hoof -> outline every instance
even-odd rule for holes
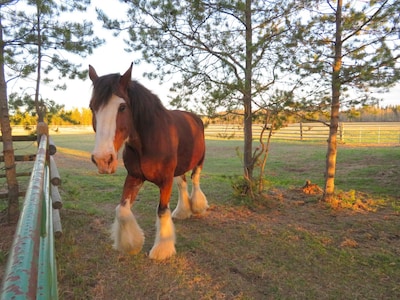
[[[114,249],[118,250],[122,252],[127,253],[131,255],[135,255],[139,253],[143,247],[144,241],[144,236],[143,231],[132,222],[130,223],[121,224],[117,219],[112,226],[112,238],[114,241],[114,246],[113,244]]]
[[[206,210],[209,208],[208,204],[206,207],[202,208],[198,208],[195,210],[193,210],[193,214],[196,215],[201,215],[205,214]]]
[[[190,210],[188,211],[181,210],[175,209],[172,214],[172,218],[177,219],[186,219],[191,217],[192,213]]]
[[[173,241],[166,241],[168,242],[163,242],[152,248],[149,254],[149,258],[155,260],[164,260],[176,254],[175,246]]]
[[[144,234],[142,230],[137,223],[134,216],[130,210],[123,207],[118,206],[116,218],[112,226],[111,231],[111,236],[114,242],[114,248],[122,252],[134,255],[140,252],[143,246],[144,242]]]
[[[207,199],[203,192],[198,188],[199,189],[194,190],[191,199],[191,210],[193,214],[201,215],[201,214],[205,213],[205,212],[209,206],[208,203]]]
[[[138,248],[130,250],[128,253],[128,255],[131,255],[132,256],[136,255],[141,252],[142,247],[139,248],[138,246]]]

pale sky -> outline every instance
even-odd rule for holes
[[[140,53],[128,53],[123,49],[127,47],[123,41],[123,37],[114,37],[112,33],[102,28],[100,21],[97,20],[94,7],[101,7],[109,16],[124,19],[126,14],[125,4],[115,1],[110,1],[92,0],[92,4],[85,15],[86,19],[92,21],[95,25],[94,32],[98,34],[98,37],[106,40],[105,44],[99,48],[94,50],[93,54],[81,59],[75,58],[74,62],[81,63],[84,68],[90,64],[96,69],[99,76],[111,73],[124,73],[129,67],[132,61],[140,58]],[[54,91],[49,87],[41,86],[41,94],[43,98],[48,98],[56,101],[56,103],[65,105],[66,109],[88,107],[91,91],[91,81],[87,79],[83,81],[77,79],[67,81],[67,91]],[[158,95],[164,104],[168,107],[169,85],[165,83],[162,87],[157,80],[150,81],[142,76],[143,72],[152,67],[144,65],[134,66],[132,74],[132,78],[138,81]],[[385,94],[376,94],[376,98],[384,98],[383,105],[400,105],[400,83]],[[8,93],[19,91],[19,86],[24,83],[17,81],[8,85]]]

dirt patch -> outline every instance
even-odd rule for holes
[[[1,212],[2,218],[0,218],[1,222],[0,223],[0,274],[0,283],[4,282],[3,281],[3,277],[5,272],[6,264],[10,250],[11,250],[12,243],[15,231],[16,225],[16,224],[12,225],[6,224],[4,218],[5,212]]]

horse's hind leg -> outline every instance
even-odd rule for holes
[[[175,230],[174,225],[172,219],[171,212],[169,208],[169,202],[172,190],[173,180],[171,177],[171,181],[160,187],[160,201],[157,214],[158,216],[156,223],[156,233],[155,242],[149,254],[150,259],[162,260],[170,257],[176,253],[175,246]]]
[[[184,175],[180,175],[182,176],[175,177],[175,181],[178,187],[178,202],[176,207],[172,214],[172,217],[178,219],[184,219],[189,218],[192,214],[190,200],[189,194],[187,188],[186,176]]]
[[[120,203],[116,208],[116,217],[111,230],[111,236],[114,241],[114,248],[123,252],[131,254],[136,254],[141,251],[144,241],[144,235],[142,230],[139,226],[131,210],[131,208],[138,192],[143,183],[142,179],[137,179],[128,175],[125,181],[124,188]]]
[[[206,197],[202,191],[200,187],[200,174],[202,169],[201,166],[198,166],[194,168],[191,176],[192,180],[192,184],[191,205],[191,209],[194,214],[203,214],[208,207],[208,203]]]

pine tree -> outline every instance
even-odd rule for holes
[[[83,58],[104,42],[100,38],[94,37],[93,24],[85,20],[78,22],[70,21],[72,15],[85,12],[86,7],[90,4],[90,0],[59,1],[51,0],[29,0],[19,2],[2,10],[4,22],[4,37],[6,41],[6,64],[11,70],[10,75],[14,77],[25,78],[27,82],[32,81],[32,85],[25,86],[20,97],[24,98],[30,87],[34,92],[28,95],[33,99],[39,122],[43,121],[46,110],[46,104],[41,95],[40,88],[42,84],[52,85],[53,89],[65,89],[66,85],[62,78],[75,79],[85,79],[87,75],[86,65],[82,70],[81,64],[72,63],[73,55]]]
[[[330,202],[334,200],[334,196],[337,149],[337,135],[340,109],[346,108],[377,100],[368,98],[368,92],[372,89],[385,90],[400,81],[400,69],[399,65],[400,51],[400,0],[356,1],[337,0],[335,5],[330,1],[311,1],[312,7],[308,10],[307,21],[303,25],[295,42],[302,45],[298,56],[299,74],[304,81],[309,80],[313,89],[321,92],[316,94],[314,103],[317,106],[329,103],[330,109],[329,133],[325,174],[324,200]]]

